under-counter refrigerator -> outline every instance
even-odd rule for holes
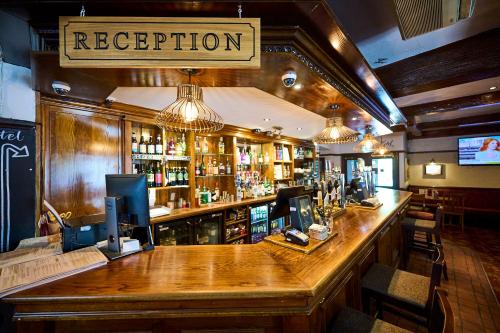
[[[250,225],[251,239],[251,243],[255,244],[263,240],[268,234],[268,204],[250,207]]]
[[[223,243],[221,235],[223,219],[222,218],[222,213],[215,213],[191,218],[178,221],[159,223],[155,224],[154,240],[156,245],[190,245],[219,244]]]
[[[223,218],[222,212],[216,213],[193,218],[188,222],[192,223],[193,229],[193,244],[197,245],[214,244],[222,244],[221,234]]]
[[[281,232],[285,227],[285,219],[286,218],[282,217],[277,219],[269,221],[269,234],[272,235],[277,233],[281,233]],[[276,204],[277,203],[273,202],[269,204],[269,214],[270,214],[272,210]]]
[[[166,246],[171,245],[188,245],[192,244],[192,231],[190,225],[187,220],[181,220],[183,221],[167,222],[155,224],[154,241],[155,245],[162,245]]]

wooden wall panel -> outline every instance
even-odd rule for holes
[[[120,146],[122,129],[119,116],[87,112],[80,109],[54,105],[50,105],[45,108],[45,186],[44,197],[59,211],[72,211],[74,217],[89,215],[103,212],[105,189],[105,174],[121,172]]]

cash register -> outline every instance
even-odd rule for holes
[[[309,231],[309,227],[314,223],[314,217],[312,209],[311,200],[312,191],[305,190],[304,186],[298,186],[294,187],[279,188],[276,199],[276,204],[272,210],[269,217],[270,220],[274,220],[282,217],[290,216],[290,226],[284,229],[283,231],[286,241],[304,246],[309,244],[309,237],[306,233]]]

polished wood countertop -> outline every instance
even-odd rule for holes
[[[71,311],[85,312],[86,316],[111,311],[115,313],[142,310],[144,316],[172,311],[198,311],[202,309],[227,308],[229,300],[232,308],[258,313],[264,308],[266,313],[307,313],[324,295],[327,286],[331,286],[371,242],[387,223],[410,198],[411,192],[384,189],[379,189],[378,196],[383,205],[375,211],[349,207],[346,213],[335,220],[340,235],[330,240],[311,254],[305,254],[266,242],[252,245],[225,245],[156,247],[154,251],[140,253],[111,262],[107,266],[99,268],[41,286],[7,296],[4,301],[16,304],[16,317],[20,319],[39,316],[42,312],[45,319],[55,315],[63,310],[69,316],[78,316]]]
[[[209,204],[204,205],[198,208],[186,208],[176,209],[172,210],[171,214],[163,216],[156,217],[151,219],[152,224],[171,221],[201,215],[208,214],[234,207],[258,204],[267,202],[274,201],[277,195],[269,195],[267,196],[259,197],[257,198],[245,199],[241,201],[228,202],[228,203],[221,202],[217,202]]]

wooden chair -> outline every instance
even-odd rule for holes
[[[343,308],[331,326],[329,333],[341,333],[345,332],[354,333],[376,333],[380,332],[403,333],[411,332],[404,329],[381,320],[371,317],[366,314],[350,308]],[[433,294],[428,329],[430,333],[454,333],[454,318],[452,310],[445,293],[443,289],[435,288]]]
[[[458,216],[459,218],[459,223],[461,227],[462,233],[464,230],[464,204],[465,194],[452,191],[447,191],[442,193],[442,224],[443,228],[444,228],[447,217]]]
[[[424,220],[428,220],[433,221],[435,218],[434,214],[426,206],[426,199],[424,194],[413,194],[411,198],[410,204],[408,209],[406,212],[406,216],[413,218]]]
[[[444,259],[442,252],[439,247],[435,247],[435,257],[432,266],[431,276],[427,277],[397,269],[377,263],[373,264],[366,274],[362,279],[362,293],[363,311],[369,314],[370,302],[371,298],[375,299],[377,307],[378,316],[382,316],[384,308],[397,314],[420,323],[428,324],[433,294],[435,287],[440,285],[440,280],[443,269]]]

